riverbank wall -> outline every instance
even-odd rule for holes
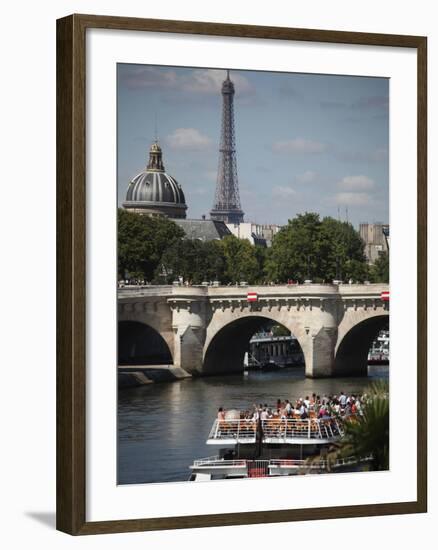
[[[128,366],[118,366],[118,387],[121,389],[141,386],[154,383],[167,382],[175,381],[187,378],[191,378],[191,375],[182,368],[171,365],[132,365]]]

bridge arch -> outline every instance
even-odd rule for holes
[[[228,319],[216,326],[214,331],[207,335],[206,343],[204,347],[203,368],[203,374],[236,373],[242,372],[245,353],[248,349],[249,342],[252,335],[258,331],[270,321],[283,326],[291,332],[297,339],[303,352],[305,361],[307,361],[302,328],[298,326],[292,326],[282,320],[278,320],[274,315],[270,316],[263,313],[257,314],[250,314]]]
[[[377,338],[379,332],[389,326],[389,313],[380,313],[361,320],[352,325],[340,338],[336,347],[335,353],[334,376],[340,376],[344,375],[355,376],[366,376],[368,371],[368,353],[373,341]]]
[[[171,350],[168,344],[161,334],[153,327],[143,322],[135,321],[127,321],[123,320],[118,322],[118,365],[148,365],[173,364],[173,359]]]

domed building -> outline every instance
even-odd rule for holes
[[[175,219],[185,219],[187,207],[183,191],[179,183],[171,176],[165,172],[162,157],[162,149],[156,140],[150,148],[148,165],[144,170],[133,178],[129,184],[126,195],[126,199],[122,206],[127,210],[142,214],[153,216],[164,216]]]

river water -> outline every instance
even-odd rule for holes
[[[294,400],[315,393],[319,395],[362,392],[374,379],[388,379],[388,366],[369,366],[368,377],[358,378],[308,379],[304,377],[304,369],[296,368],[270,372],[254,371],[247,376],[239,375],[196,378],[167,383],[151,384],[136,388],[124,389],[119,392],[118,423],[118,484],[180,481],[187,481],[190,475],[189,467],[193,460],[216,454],[217,449],[204,444],[220,406],[230,409],[250,409],[253,403],[267,403],[272,406],[278,398]]]

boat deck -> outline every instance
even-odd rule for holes
[[[324,419],[311,418],[305,419],[284,419],[274,418],[261,421],[261,439],[264,444],[326,444],[337,440],[344,435],[343,420],[334,417]],[[228,420],[220,420],[216,419],[211,430],[206,443],[212,445],[254,444],[256,441],[257,421],[250,419]]]
[[[291,475],[300,473],[304,471],[317,473],[327,471],[329,465],[327,461],[321,459],[312,461],[291,459],[252,460],[242,459],[226,460],[217,456],[213,456],[197,460],[196,459],[190,468],[194,474],[205,474],[228,477],[263,477]],[[357,460],[353,458],[344,458],[330,463],[330,469],[336,469],[357,464]],[[372,458],[368,457],[361,462],[369,461]]]

